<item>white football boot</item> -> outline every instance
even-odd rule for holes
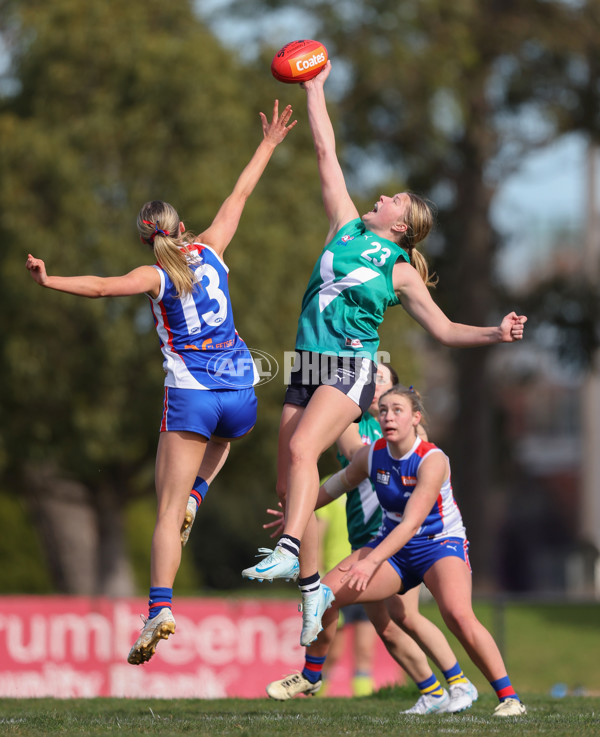
[[[493,713],[493,717],[513,717],[525,715],[527,712],[525,705],[520,700],[513,698],[506,698],[498,704]]]
[[[251,580],[257,579],[260,583],[264,580],[271,582],[276,579],[282,578],[288,581],[293,580],[297,580],[299,573],[299,562],[296,556],[286,551],[280,547],[276,547],[275,550],[260,547],[257,557],[261,556],[265,556],[263,560],[259,563],[242,571],[242,576]]]
[[[127,660],[130,664],[138,665],[150,660],[154,654],[158,643],[162,639],[166,639],[175,632],[176,624],[171,609],[167,607],[163,607],[156,616],[151,619],[142,618],[144,621],[144,626],[140,635],[134,644],[129,653]]]
[[[280,701],[289,700],[298,695],[315,695],[321,687],[322,681],[320,680],[315,683],[310,683],[301,673],[297,673],[280,680],[269,683],[266,688],[266,692],[270,698]]]
[[[427,715],[437,713],[446,713],[450,704],[450,698],[446,690],[443,690],[443,694],[438,697],[428,694],[422,694],[413,707],[399,713],[413,715]]]
[[[192,527],[194,523],[198,507],[197,503],[194,497],[190,496],[187,503],[185,515],[180,532],[180,537],[182,546],[185,546],[188,542]]]
[[[450,704],[447,710],[450,713],[455,713],[463,711],[471,707],[478,697],[478,692],[474,684],[467,680],[466,682],[460,682],[449,686],[449,690]]]
[[[331,589],[322,582],[317,591],[307,594],[302,594],[302,603],[299,608],[302,610],[302,628],[300,644],[305,647],[312,643],[323,629],[321,620],[324,613],[332,604],[335,598]]]

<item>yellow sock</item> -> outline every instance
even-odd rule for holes
[[[459,683],[467,683],[468,681],[463,672],[458,662],[458,660],[450,669],[446,670],[441,670],[448,684],[448,686],[452,686]]]
[[[327,697],[328,687],[328,682],[327,680],[323,678],[322,681],[321,687],[317,693],[315,695],[317,698],[322,697]]]
[[[352,680],[352,689],[353,695],[358,697],[371,695],[374,690],[374,683],[372,677],[368,675],[355,675]]]

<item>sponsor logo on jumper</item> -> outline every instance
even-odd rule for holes
[[[413,476],[401,476],[401,481],[404,486],[416,486],[417,482],[417,478]]]
[[[346,243],[354,239],[356,237],[352,235],[345,235],[341,238],[341,242],[344,243]]]
[[[199,350],[203,351],[210,350],[223,350],[232,347],[237,339],[233,338],[221,343],[213,344],[212,338],[208,338],[202,342],[201,346],[199,348],[197,345],[189,344],[184,346],[185,349],[190,350]]]
[[[378,469],[376,473],[376,482],[385,485],[389,485],[390,479],[390,472],[382,469]]]
[[[363,345],[359,339],[346,338],[345,342],[345,346],[347,347],[356,348],[361,348],[364,346]]]
[[[445,546],[450,549],[456,552],[457,552],[458,548],[456,544],[453,541],[449,540],[444,540],[440,542],[440,545]]]

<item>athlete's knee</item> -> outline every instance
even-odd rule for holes
[[[377,619],[373,624],[379,637],[387,649],[394,645],[399,636],[401,636],[401,632],[398,627],[390,619],[386,622]]]
[[[392,601],[388,603],[387,609],[392,620],[400,629],[412,633],[413,629],[412,625],[413,623],[411,617],[403,605],[399,602]]]
[[[407,633],[413,637],[419,630],[420,620],[424,619],[421,615],[409,613],[405,611],[398,615],[398,618],[394,617],[394,621]]]
[[[303,434],[296,434],[290,439],[289,448],[289,458],[291,465],[300,465],[317,461],[320,454],[317,450],[312,439]]]
[[[441,611],[444,621],[450,630],[458,637],[462,636],[469,638],[475,629],[482,626],[476,618],[472,610],[461,607],[444,607]]]
[[[398,629],[392,620],[386,606],[381,602],[375,603],[366,603],[364,607],[370,621],[379,637],[387,646],[389,642],[393,642],[394,632]]]
[[[158,506],[155,525],[155,528],[167,528],[171,527],[179,529],[183,521],[185,514],[185,506],[180,508],[172,504],[163,504]]]

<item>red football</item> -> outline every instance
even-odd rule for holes
[[[300,83],[311,79],[318,74],[325,65],[328,59],[327,51],[324,45],[314,40],[296,40],[287,44],[277,52],[272,61],[271,70],[274,77],[278,80],[285,83]]]

